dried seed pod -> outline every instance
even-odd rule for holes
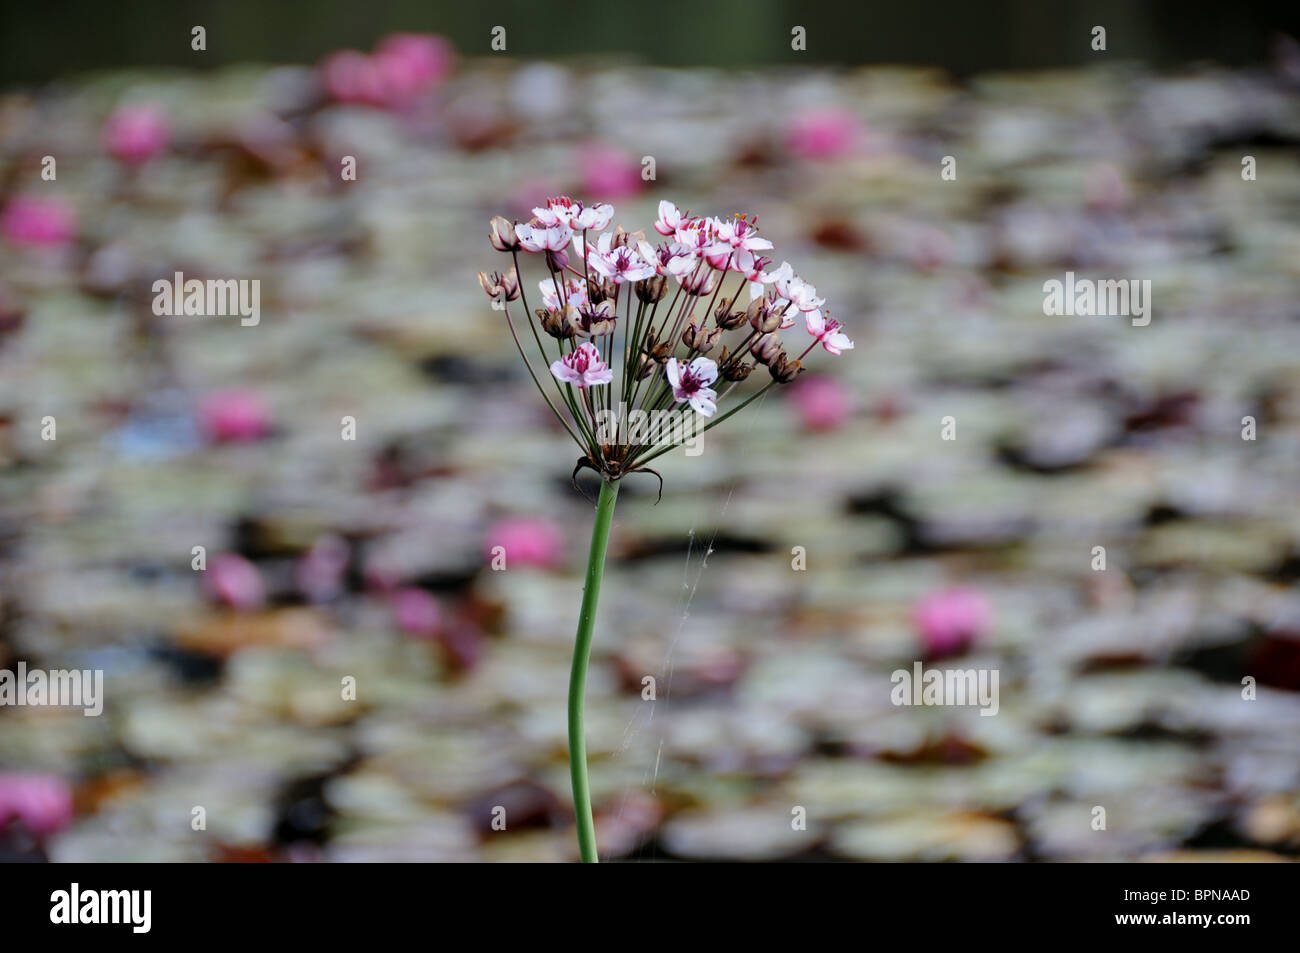
[[[518,299],[520,295],[520,286],[518,274],[516,268],[512,266],[508,272],[501,276],[500,281],[506,301],[512,301]]]
[[[650,353],[653,360],[660,364],[664,364],[672,354],[673,348],[671,342],[661,342],[654,346]]]
[[[496,272],[489,274],[481,272],[477,273],[478,280],[485,293],[494,300],[503,299],[507,301],[517,300],[520,293],[519,281],[514,267],[504,275]]]
[[[720,365],[720,376],[724,379],[730,381],[741,381],[747,378],[752,371],[755,365],[752,363],[745,363],[743,362],[738,364],[734,363]]]
[[[659,302],[665,296],[667,285],[667,279],[663,276],[655,276],[635,283],[635,291],[638,298],[642,303],[651,304]]]
[[[716,346],[722,332],[720,328],[715,328],[707,330],[700,330],[695,333],[692,347],[701,354],[706,354]]]
[[[549,335],[557,339],[565,339],[573,337],[574,330],[566,319],[565,314],[558,309],[548,309],[538,308],[535,312],[544,331]]]
[[[655,370],[658,366],[654,359],[644,353],[639,355],[637,370],[635,374],[635,379],[639,381],[647,379]]]
[[[773,379],[781,383],[788,383],[794,380],[803,370],[801,360],[787,360],[783,353],[778,360],[769,365],[769,371]]]
[[[734,330],[744,324],[747,319],[747,313],[744,311],[736,311],[717,318],[717,323],[719,327],[725,330]]]
[[[751,325],[761,334],[768,334],[778,330],[781,326],[782,316],[778,310],[772,307],[771,303],[759,298],[747,310],[747,317]],[[755,309],[755,303],[761,306]]]

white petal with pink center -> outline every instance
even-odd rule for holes
[[[612,383],[612,370],[601,360],[597,347],[590,342],[586,342],[572,352],[551,364],[550,369],[553,375],[558,379],[582,389],[592,386]]]
[[[705,357],[697,357],[688,366],[672,357],[665,363],[665,372],[675,400],[679,402],[688,402],[695,411],[705,417],[712,416],[716,409],[717,394],[709,385],[716,381],[719,369],[714,361]]]

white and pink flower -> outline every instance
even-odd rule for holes
[[[552,310],[561,308],[570,302],[579,307],[586,307],[589,302],[587,283],[583,278],[572,277],[566,279],[558,289],[554,278],[545,279],[539,282],[539,287],[545,307]]]
[[[585,342],[569,354],[551,364],[550,369],[553,375],[560,381],[574,385],[580,389],[611,383],[613,377],[612,370],[602,361],[595,345],[589,342]]]
[[[828,316],[823,316],[820,311],[811,311],[806,316],[807,330],[816,340],[822,344],[825,350],[833,355],[840,355],[842,351],[854,348],[854,343],[841,331],[842,326],[839,321]]]
[[[561,222],[551,225],[540,224],[535,226],[530,224],[522,224],[515,227],[516,236],[524,250],[535,253],[548,251],[557,252],[566,248],[573,237],[572,228]]]
[[[672,390],[674,398],[678,403],[688,402],[695,411],[705,417],[711,417],[716,410],[717,393],[709,386],[718,378],[718,367],[714,361],[705,357],[697,357],[688,365],[672,357],[665,363],[665,373]]]
[[[678,229],[691,220],[689,216],[683,213],[671,202],[667,200],[660,200],[658,207],[658,218],[654,224],[655,230],[660,234],[666,236],[675,235]]]
[[[532,209],[534,214],[542,225],[549,227],[565,225],[576,231],[594,230],[599,231],[607,227],[612,219],[615,209],[607,203],[598,203],[586,208],[581,202],[564,195],[552,198],[548,198],[545,206]]]
[[[613,246],[613,234],[606,232],[600,236],[595,246],[585,242],[579,234],[572,237],[575,250],[596,273],[617,283],[642,280],[656,275],[656,267],[643,259],[637,250],[629,245]]]

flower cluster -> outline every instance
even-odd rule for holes
[[[667,201],[660,201],[652,235],[609,228],[615,211],[606,203],[590,205],[564,196],[548,199],[526,224],[495,217],[490,226],[490,244],[514,259],[508,273],[478,273],[484,292],[504,309],[514,340],[540,393],[585,454],[580,462],[612,480],[639,469],[666,450],[628,440],[620,443],[606,440],[596,422],[601,412],[617,406],[653,413],[681,404],[708,421],[705,431],[730,416],[777,384],[793,381],[803,369],[803,360],[818,344],[835,356],[854,346],[813,285],[798,276],[787,261],[774,267],[771,242],[760,236],[757,221],[744,214],[728,218],[696,217]],[[552,378],[553,392],[568,413],[558,410],[518,330],[508,304],[520,298],[541,362]],[[538,283],[541,306],[530,312],[519,274],[521,253],[539,256],[549,276]],[[770,383],[720,415],[717,408],[760,364],[768,369]],[[809,337],[797,358],[788,354],[780,332],[802,324]]]

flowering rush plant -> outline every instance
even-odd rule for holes
[[[586,762],[583,717],[586,673],[611,521],[621,477],[647,471],[662,479],[648,464],[671,449],[629,429],[612,436],[603,422],[619,407],[644,420],[675,407],[698,416],[700,434],[722,422],[777,385],[791,382],[803,371],[803,360],[818,344],[834,356],[854,347],[813,286],[798,276],[787,261],[773,268],[772,243],[759,235],[757,219],[744,215],[722,218],[693,216],[667,201],[660,202],[652,233],[610,227],[615,209],[601,202],[590,206],[565,196],[548,199],[527,224],[496,217],[490,223],[491,246],[512,257],[508,271],[477,274],[481,287],[505,317],[513,339],[538,392],[582,453],[572,475],[587,467],[602,476],[569,684],[569,751],[580,854],[586,863],[597,859]],[[548,276],[539,281],[540,307],[530,309],[520,273],[520,253],[537,258]],[[771,378],[765,386],[719,413],[738,386],[761,364]],[[780,333],[799,325],[808,333],[796,358],[789,356]]]

